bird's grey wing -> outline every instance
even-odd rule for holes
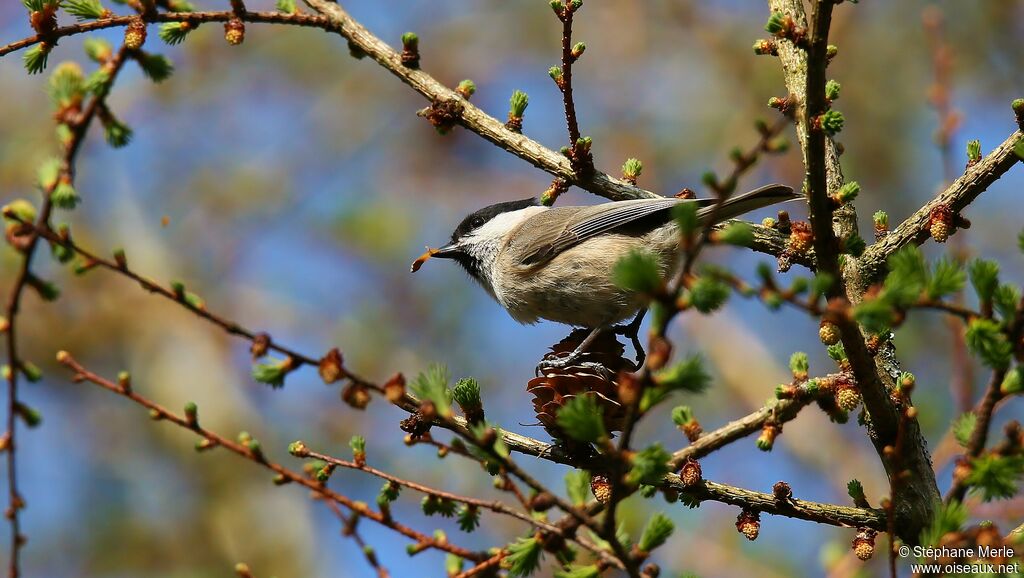
[[[646,217],[665,211],[682,202],[687,202],[676,198],[659,198],[612,202],[596,205],[591,207],[573,208],[574,214],[568,217],[560,215],[559,211],[568,211],[571,207],[557,208],[541,214],[544,218],[533,222],[537,217],[532,218],[524,227],[529,229],[530,246],[518,252],[521,257],[520,263],[527,266],[533,266],[545,263],[562,252],[586,240],[636,222]],[[544,226],[546,220],[548,225],[561,224],[546,231],[537,230]],[[702,206],[715,202],[708,199],[693,201]]]

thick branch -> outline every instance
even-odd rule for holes
[[[665,481],[666,485],[699,500],[711,500],[761,512],[843,527],[867,527],[878,530],[884,530],[886,522],[884,511],[875,509],[841,506],[794,499],[788,500],[777,500],[773,494],[757,492],[704,480],[699,488],[686,488],[677,475],[673,474],[666,477]]]
[[[1024,138],[1024,133],[1018,130],[1013,132],[1007,139],[981,161],[966,169],[963,175],[955,181],[942,193],[914,213],[882,239],[868,248],[860,260],[864,280],[868,282],[876,280],[883,274],[886,259],[900,248],[909,244],[920,244],[928,239],[929,216],[936,206],[947,204],[955,214],[964,209],[992,184],[1011,168],[1020,161],[1014,152],[1014,146]]]

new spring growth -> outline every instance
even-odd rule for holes
[[[809,374],[809,361],[807,353],[803,352],[796,352],[791,355],[789,362],[789,367],[793,376],[796,381],[803,381],[807,379]]]
[[[580,395],[572,398],[557,413],[556,420],[558,427],[574,440],[582,442],[595,442],[607,438],[608,433],[605,428],[603,420],[603,409],[596,401],[593,396],[585,395]]]
[[[401,39],[403,47],[401,54],[401,61],[403,65],[409,68],[416,69],[420,67],[419,39],[417,34],[411,32],[407,32],[402,35]]]
[[[778,48],[776,42],[770,39],[757,39],[753,45],[753,50],[756,55],[765,55],[778,56]]]
[[[79,21],[88,20],[93,20],[110,17],[113,13],[103,7],[99,0],[63,0],[62,7],[70,14],[75,16]]]
[[[127,261],[125,251],[124,249],[119,247],[114,250],[113,255],[115,262],[119,268],[123,270],[127,268]]]
[[[1016,118],[1017,123],[1019,128],[1024,132],[1024,98],[1019,98],[1012,101],[1011,106]]]
[[[841,85],[836,81],[831,79],[827,81],[825,88],[825,93],[826,99],[830,102],[837,100],[839,98],[840,94]]]
[[[528,94],[520,90],[515,90],[510,99],[510,107],[508,115],[508,119],[505,125],[509,130],[518,133],[522,133],[523,116],[529,103],[529,99]]]
[[[192,428],[198,428],[198,408],[196,403],[190,401],[185,404],[184,409],[185,420],[187,425]]]
[[[476,91],[476,86],[474,82],[469,79],[465,79],[460,82],[456,88],[456,92],[464,98],[469,100]]]
[[[872,217],[876,241],[885,236],[888,232],[889,219],[886,212],[881,210],[874,213]]]
[[[161,82],[167,78],[173,73],[174,67],[170,60],[163,55],[146,53],[141,51],[132,54],[147,77],[155,83]]]
[[[712,240],[717,243],[723,243],[743,247],[747,247],[753,244],[754,237],[753,230],[748,223],[738,221],[727,224],[723,229],[712,232]]]
[[[484,419],[484,412],[481,399],[479,382],[472,378],[463,378],[458,381],[453,389],[453,398],[462,410],[468,421],[472,424],[481,423]]]
[[[238,434],[237,439],[238,443],[244,446],[250,453],[253,458],[258,461],[264,461],[265,457],[262,451],[262,447],[259,441],[254,438],[246,431],[243,431]]]
[[[665,514],[658,512],[653,515],[644,528],[637,546],[638,550],[644,554],[648,554],[658,547],[664,544],[674,531],[674,524]]]
[[[31,428],[34,428],[40,425],[42,421],[42,416],[39,411],[21,402],[15,402],[15,403],[12,409],[17,416],[22,419],[27,426]]]
[[[295,0],[277,0],[275,7],[277,11],[282,12],[288,14],[293,14],[297,13],[297,9]]]
[[[975,139],[968,142],[966,147],[968,160],[966,165],[968,168],[980,162],[981,158],[981,145],[979,140]]]
[[[834,110],[829,110],[824,113],[814,118],[812,124],[812,128],[823,131],[828,135],[833,136],[842,130],[844,125],[844,117],[841,112]]]
[[[127,394],[131,392],[131,374],[127,371],[120,371],[117,376],[118,384],[120,387],[122,392]]]
[[[673,408],[671,416],[674,423],[677,427],[687,438],[691,443],[699,439],[703,432],[702,426],[696,418],[692,410],[689,406],[682,405]]]
[[[171,290],[176,300],[192,308],[199,310],[205,310],[205,302],[195,294],[186,290],[184,283],[177,280],[175,280],[170,283]]]
[[[563,72],[561,66],[553,66],[548,69],[548,74],[559,88],[562,89],[564,84]]]
[[[366,442],[364,436],[356,435],[349,440],[349,445],[353,453],[353,458],[357,467],[364,467],[366,463]]]
[[[269,385],[275,389],[283,386],[286,375],[294,368],[294,362],[290,356],[283,359],[271,359],[266,362],[255,364],[252,370],[252,376],[255,381]]]
[[[586,44],[582,41],[577,43],[571,48],[570,55],[572,62],[574,62],[582,56],[586,49]]]
[[[628,158],[622,166],[622,172],[624,180],[636,186],[638,177],[642,174],[643,166],[642,162],[635,158]]]
[[[184,41],[187,35],[198,26],[188,22],[169,22],[161,25],[159,29],[158,36],[166,43],[170,45],[177,45]]]
[[[295,457],[302,458],[308,457],[309,451],[307,447],[303,441],[295,441],[288,445],[288,450],[289,454]]]

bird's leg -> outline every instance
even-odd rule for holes
[[[637,355],[636,362],[635,371],[640,369],[643,365],[646,359],[646,354],[638,337],[639,331],[644,317],[648,309],[641,309],[630,323],[626,325],[613,327],[616,335],[622,335],[630,339]]]
[[[587,336],[568,356],[552,359],[542,360],[537,366],[536,371],[538,375],[542,374],[544,370],[555,369],[561,369],[573,365],[580,365],[597,369],[601,369],[607,372],[607,368],[600,364],[591,362],[586,362],[578,363],[579,358],[582,357],[586,350],[606,327],[600,326],[592,330]]]

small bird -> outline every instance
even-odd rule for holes
[[[757,209],[801,197],[788,186],[772,184],[729,198],[716,210],[714,199],[689,200],[670,197],[609,202],[591,206],[542,207],[536,198],[494,204],[466,216],[451,235],[451,242],[439,249],[430,249],[413,264],[413,272],[430,257],[453,259],[520,323],[531,324],[543,319],[591,330],[586,339],[567,357],[542,362],[537,371],[574,364],[602,331],[613,330],[632,339],[639,356],[643,356],[636,336],[645,311],[642,296],[618,286],[612,278],[617,261],[636,250],[647,251],[655,257],[663,278],[670,276],[679,264],[680,234],[671,209],[683,203],[695,203],[700,224],[706,226],[712,217],[718,223]],[[631,317],[633,321],[625,327],[615,325]]]

